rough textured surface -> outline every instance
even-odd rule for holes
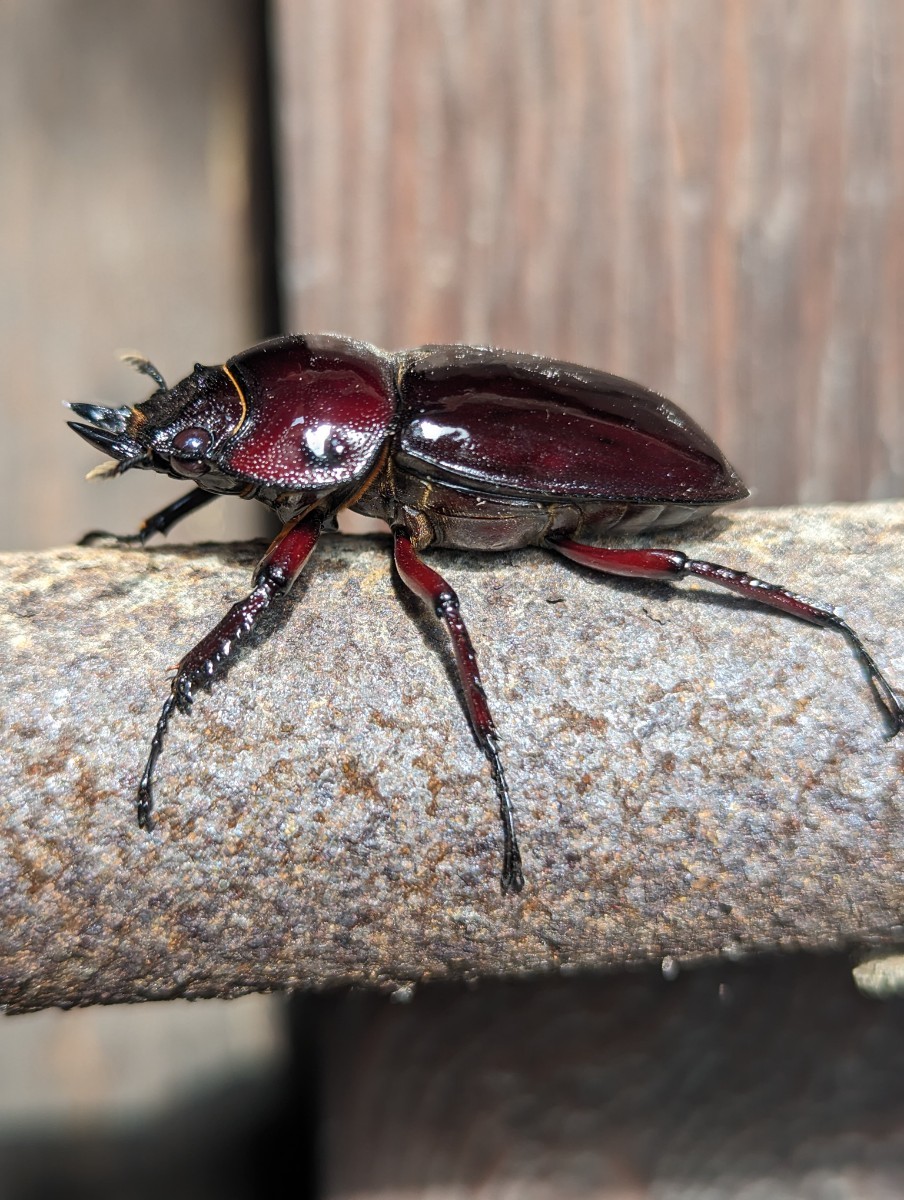
[[[459,589],[499,728],[520,820],[528,887],[518,899],[498,894],[499,835],[488,768],[476,748],[448,676],[448,657],[429,617],[398,601],[384,541],[326,539],[290,598],[252,640],[230,674],[173,724],[158,781],[157,829],[148,836],[134,826],[133,795],[171,666],[246,587],[259,546],[171,546],[143,551],[103,547],[3,557],[0,776],[0,998],[14,1009],[183,995],[230,995],[257,988],[514,973],[790,947],[901,940],[904,738],[890,743],[861,671],[841,637],[704,589],[607,580],[540,552],[477,556],[434,553],[430,561]],[[899,686],[904,676],[904,504],[749,512],[684,531],[668,540],[693,554],[750,570],[839,605]]]

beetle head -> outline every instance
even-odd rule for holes
[[[113,476],[132,468],[153,469],[174,477],[196,480],[209,476],[204,482],[213,491],[234,491],[244,485],[220,475],[217,457],[222,446],[244,421],[245,401],[224,368],[196,365],[192,373],[169,390],[157,369],[147,360],[135,355],[125,355],[123,359],[158,383],[157,389],[148,399],[132,408],[126,406],[110,408],[92,404],[74,403],[68,406],[91,424],[69,423],[70,427],[92,445],[114,457],[90,472],[89,477]]]
[[[337,501],[359,488],[379,460],[394,419],[395,399],[392,359],[363,344],[334,335],[295,335],[258,344],[218,367],[196,366],[193,372],[170,390],[153,364],[135,355],[126,360],[157,383],[156,391],[136,408],[75,404],[69,406],[91,424],[69,423],[83,438],[114,457],[91,473],[94,477],[118,474],[136,467],[196,480],[206,491],[239,492],[248,489],[269,504],[288,496],[312,501],[332,494]]]

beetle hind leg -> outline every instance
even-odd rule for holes
[[[418,558],[409,530],[398,528],[394,530],[395,545],[394,550],[396,568],[402,580],[412,593],[431,607],[438,618],[444,622],[451,638],[458,675],[464,693],[469,719],[477,741],[490,763],[499,804],[499,814],[503,829],[503,858],[501,885],[503,893],[521,891],[524,885],[521,857],[515,829],[514,811],[498,746],[497,734],[479,672],[476,656],[462,615],[457,595],[441,576]]]
[[[548,541],[546,545],[573,561],[609,574],[666,581],[690,575],[701,578],[763,605],[789,614],[822,627],[833,627],[844,635],[865,668],[875,697],[891,721],[889,737],[904,731],[904,698],[892,687],[855,631],[831,607],[798,595],[777,584],[767,582],[743,572],[703,560],[692,560],[679,551],[660,549],[614,549],[591,546],[566,539]]]

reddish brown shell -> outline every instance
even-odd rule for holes
[[[638,384],[604,372],[545,358],[466,346],[426,347],[404,356],[401,376],[402,418],[395,457],[402,469],[484,493],[517,495],[538,501],[582,497],[646,504],[720,504],[743,498],[748,491],[713,441],[675,404]]]
[[[325,489],[353,482],[369,469],[386,440],[397,402],[393,379],[393,358],[365,344],[333,335],[301,335],[264,342],[230,359],[226,365],[246,401],[247,416],[222,458],[226,470],[240,477],[290,489]]]

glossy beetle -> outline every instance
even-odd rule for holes
[[[298,335],[263,342],[217,367],[200,366],[170,390],[151,362],[133,355],[128,360],[158,386],[149,399],[133,408],[75,404],[69,406],[90,424],[69,423],[88,443],[114,456],[90,475],[115,475],[132,468],[156,470],[198,485],[118,541],[143,543],[155,532],[164,533],[183,517],[223,493],[258,499],[274,510],[285,524],[255,570],[252,589],[179,663],[156,728],[138,792],[138,824],[151,828],[153,775],[171,714],[191,707],[194,687],[210,678],[275,597],[290,589],[320,537],[342,508],[385,519],[393,530],[395,566],[406,587],[432,608],[449,632],[473,734],[491,765],[504,833],[502,891],[522,889],[523,876],[513,810],[486,695],[456,594],[419,556],[429,545],[490,551],[540,545],[604,573],[662,580],[695,575],[773,608],[843,632],[866,668],[876,697],[890,717],[893,735],[904,728],[904,705],[854,631],[830,608],[738,571],[665,549],[605,548],[595,544],[603,533],[673,528],[748,493],[713,441],[677,406],[634,382],[564,362],[479,347],[435,345],[392,354],[336,335]]]

